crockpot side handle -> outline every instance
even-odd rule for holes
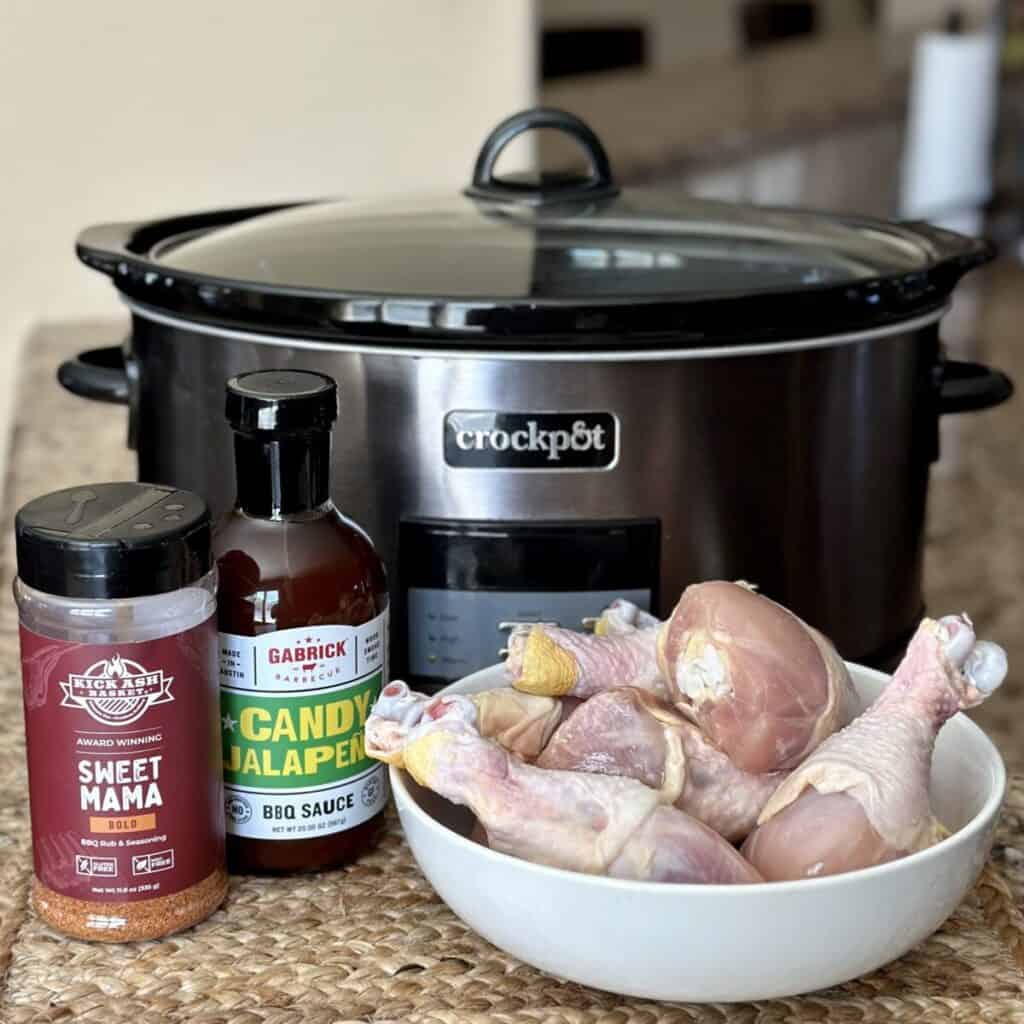
[[[85,351],[61,364],[57,372],[58,382],[68,391],[78,396],[106,403],[124,405],[129,407],[127,447],[133,450],[137,449],[138,414],[138,371],[136,361],[120,346],[109,346]]]
[[[130,391],[128,375],[122,350],[118,345],[86,351],[60,365],[57,372],[58,381],[65,389],[74,394],[92,400],[115,404],[129,405]]]
[[[1001,404],[1014,394],[1014,384],[1008,376],[1000,371],[977,363],[945,359],[938,367],[938,410],[940,415],[982,410]]]

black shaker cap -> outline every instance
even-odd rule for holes
[[[21,508],[16,517],[16,541],[18,574],[23,583],[44,593],[73,598],[115,599],[140,597],[173,591],[199,580],[212,569],[210,514],[204,499],[189,491],[145,483],[121,482],[88,485],[61,490],[34,499]]]
[[[331,377],[317,372],[287,369],[254,371],[233,377],[227,381],[225,411],[228,422],[234,430],[245,433],[266,431],[288,433],[330,429],[337,418],[337,385]]]

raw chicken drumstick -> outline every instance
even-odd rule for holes
[[[476,708],[478,730],[483,737],[495,740],[503,747],[526,761],[534,761],[560,725],[581,702],[570,698],[559,700],[522,693],[510,688],[499,688],[468,695]]]
[[[632,685],[669,701],[700,727],[705,736],[741,770],[758,773],[793,768],[825,738],[848,721],[854,694],[846,667],[828,640],[782,606],[758,594],[745,584],[718,581],[688,586],[669,619],[655,628],[636,617],[631,631],[628,615],[606,613],[598,623],[606,622],[605,635],[587,635],[540,625],[512,632],[506,669],[515,688],[532,694],[565,695],[584,698],[615,688]]]
[[[701,883],[754,883],[762,880],[737,851],[713,831],[676,808],[663,804],[661,794],[632,779],[541,769],[522,763],[497,744],[479,736],[475,703],[463,696],[438,696],[423,706],[408,689],[391,683],[383,691],[366,724],[366,751],[375,758],[404,767],[417,782],[456,803],[470,808],[486,831],[490,848],[534,862],[583,872],[635,880]]]
[[[641,609],[635,604],[625,599],[620,598],[612,601],[599,617],[583,619],[583,625],[587,630],[599,636],[630,634],[638,630],[656,628],[661,625],[661,621],[655,616]]]
[[[736,768],[723,753],[711,746],[696,727],[673,708],[648,693],[632,688],[613,689],[583,702],[529,695],[509,688],[499,688],[468,695],[476,708],[478,732],[524,760],[545,768],[633,778],[664,794],[665,800],[699,820],[731,842],[742,841],[754,827],[761,810],[781,781],[782,773],[749,774]],[[411,691],[402,681],[389,684],[389,700],[403,699],[403,725],[416,726],[431,698]]]
[[[632,686],[649,691],[664,699],[670,699],[671,689],[663,678],[657,660],[658,628],[624,628],[617,622],[605,631],[598,631],[605,620],[604,615],[597,623],[593,634],[548,625],[516,626],[510,635],[505,670],[514,687],[522,692],[546,696],[569,696],[585,699],[615,687]]]
[[[466,695],[476,708],[476,728],[482,737],[493,740],[524,761],[533,762],[545,747],[556,729],[581,702],[568,698],[563,700],[526,694],[509,688],[497,688]],[[384,694],[381,714],[400,722],[405,728],[410,729],[419,723],[427,706],[435,698],[411,690],[405,682],[396,680],[388,685]]]
[[[779,788],[760,814],[759,824],[742,849],[768,880],[795,879],[840,873],[883,863],[935,844],[946,832],[931,812],[928,787],[934,741],[944,722],[960,710],[978,705],[1001,684],[1008,668],[1004,651],[994,643],[976,642],[973,628],[967,616],[948,616],[939,621],[924,619],[890,683],[871,707],[839,733],[828,738]]]
[[[636,686],[666,698],[670,693],[657,665],[656,639],[660,620],[626,599],[616,599],[597,617],[582,620],[587,634],[554,626],[519,624],[510,635],[506,673],[516,679],[515,687],[523,692],[549,696],[561,696],[571,691],[573,697],[581,700],[615,686]],[[612,643],[605,642],[606,638],[617,638]]]
[[[689,586],[659,632],[658,658],[663,674],[673,682],[674,702],[737,767],[752,773],[792,768],[853,716],[854,692],[847,668],[829,640],[782,606],[740,583],[712,582]]]
[[[681,787],[673,805],[699,820],[733,843],[744,839],[755,826],[758,815],[783,778],[783,773],[747,773],[736,767],[724,753],[712,746],[698,729],[671,706],[644,691],[626,687],[597,695],[580,705],[555,731],[535,763],[540,767],[628,777],[660,790],[671,773],[673,758],[682,757]]]

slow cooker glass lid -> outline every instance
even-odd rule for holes
[[[689,199],[648,190],[635,190],[610,199],[582,203],[524,206],[460,196],[384,202],[325,202],[293,207],[203,232],[167,237],[150,254],[161,266],[181,272],[275,288],[307,289],[344,294],[502,300],[621,301],[740,296],[781,289],[789,291],[858,282],[927,269],[937,256],[926,240],[901,227],[839,219],[802,211],[768,209]]]
[[[88,229],[78,239],[78,254],[85,263],[111,276],[121,292],[150,316],[158,313],[180,322],[290,337],[421,346],[543,350],[549,349],[696,348],[751,345],[872,330],[940,311],[959,277],[992,256],[986,244],[932,227],[705,201],[650,189],[621,190],[615,183],[606,153],[590,127],[564,111],[539,108],[515,115],[498,125],[481,147],[470,185],[460,194],[413,200],[328,201],[192,215],[138,224],[107,224]],[[499,177],[496,160],[510,139],[535,128],[555,128],[576,138],[588,159],[585,174],[544,172],[529,178]]]

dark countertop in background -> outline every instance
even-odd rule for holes
[[[629,183],[663,177],[752,157],[767,149],[858,125],[902,118],[906,101],[910,40],[863,33],[822,40],[779,44],[743,59],[704,61],[658,72],[622,71],[558,79],[543,85],[543,104],[566,108],[586,120],[606,145],[618,178]]]
[[[540,94],[544,104],[565,108],[581,116],[595,129],[608,151],[616,178],[626,184],[665,183],[706,194],[707,180],[726,173],[729,183],[718,182],[710,194],[746,199],[886,217],[898,215],[899,175],[915,35],[891,36],[873,32],[780,43],[745,57],[702,61],[659,71],[618,71],[571,77],[545,83]],[[1024,63],[1018,61],[1001,72],[999,127],[993,170],[997,206],[1011,208],[1012,222],[999,233],[1023,231],[1020,208],[1024,105]],[[550,133],[540,133],[539,148],[543,165],[564,166],[572,149]],[[796,167],[782,168],[778,179],[770,167],[774,158],[796,157]],[[767,160],[768,183],[759,174],[757,185],[744,176]],[[789,179],[795,174],[801,179],[795,195]]]

